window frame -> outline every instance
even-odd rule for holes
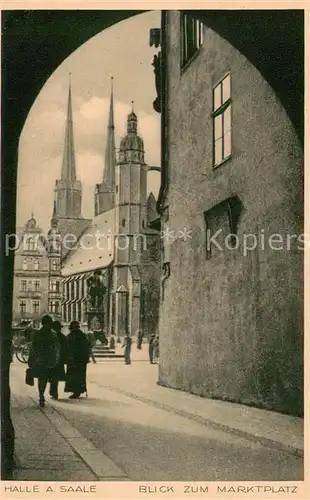
[[[32,302],[32,306],[33,314],[40,314],[40,302],[39,300],[35,300]]]
[[[33,285],[34,283],[34,292],[39,292],[41,287],[41,281],[39,280],[34,280]]]
[[[36,259],[34,261],[34,269],[35,271],[39,271],[39,261],[40,260]]]
[[[204,27],[205,29],[204,23],[198,20],[193,18],[184,12],[181,12],[180,15],[180,63],[181,73],[183,73],[197,56],[200,52],[204,42]],[[199,41],[195,37],[196,43],[196,49],[190,54],[192,55],[186,57],[185,53],[188,52],[188,47],[186,47],[186,41],[188,46],[185,28],[185,23],[189,18],[195,25],[195,34],[197,34],[197,24],[200,27],[199,32]]]
[[[20,291],[23,292],[27,292],[27,284],[28,286],[27,280],[23,279],[21,279],[20,284]]]
[[[212,155],[212,163],[213,169],[216,169],[231,159],[232,155],[232,80],[231,71],[228,71],[212,88],[212,112],[213,132]],[[226,156],[224,156],[224,148],[225,146],[224,135],[225,137],[223,119],[225,112],[229,107],[230,109],[230,153]],[[215,125],[217,116],[222,116],[221,132],[223,132],[219,140],[215,138],[216,129]],[[229,76],[229,97],[223,102],[223,82]],[[221,140],[222,158],[220,162],[216,162],[216,141]],[[221,88],[221,103],[215,110],[215,90],[220,86]]]
[[[32,236],[27,239],[27,251],[35,251],[36,249],[36,245],[35,238]]]
[[[20,312],[21,314],[25,314],[27,311],[27,301],[23,299],[19,301],[19,304],[20,308],[19,306]]]

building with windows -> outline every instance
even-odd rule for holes
[[[38,225],[36,220],[33,214],[24,227],[17,231],[17,248],[15,254],[14,279],[13,325],[17,326],[26,322],[30,322],[35,326],[39,326],[42,315],[46,314],[50,314],[56,319],[60,319],[61,315],[61,305],[60,274],[61,270],[59,234],[57,227],[58,222],[54,212],[51,223],[51,228],[47,236]]]
[[[111,84],[111,93],[105,156],[101,183],[95,185],[94,198],[94,217],[80,233],[76,246],[65,253],[62,259],[62,318],[65,325],[77,319],[84,330],[101,331],[121,337],[127,332],[134,334],[140,329],[147,335],[157,332],[160,286],[160,242],[159,231],[148,227],[149,218],[156,213],[156,201],[152,193],[147,198],[147,172],[154,168],[146,165],[143,139],[138,134],[138,120],[134,110],[127,117],[127,133],[121,141],[118,158],[116,158],[113,95],[113,87]],[[68,109],[66,149],[71,151],[66,160],[66,176],[72,176],[69,172],[75,171],[74,158],[73,130],[71,104]],[[60,202],[58,194],[56,205]],[[67,215],[65,209],[61,216]]]
[[[170,10],[164,14],[161,36],[162,85],[166,88],[160,97],[162,118],[162,183],[158,203],[162,232],[171,236],[163,239],[160,317],[160,350],[159,383],[203,396],[239,402],[298,415],[303,412],[303,309],[302,284],[303,254],[299,236],[303,231],[303,151],[295,129],[277,95],[258,70],[233,46],[217,33],[185,13]]]

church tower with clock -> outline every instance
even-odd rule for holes
[[[137,117],[132,109],[127,119],[127,135],[121,140],[118,161],[116,166],[115,231],[115,251],[113,288],[115,305],[110,309],[114,310],[115,322],[115,329],[121,336],[128,331],[134,332],[140,328],[140,307],[141,275],[140,268],[143,252],[147,249],[146,222],[147,188],[147,166],[144,159],[144,142],[137,132]],[[131,314],[127,314],[130,309]]]

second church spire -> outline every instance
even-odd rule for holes
[[[116,157],[115,137],[114,120],[114,107],[113,84],[113,77],[111,77],[111,85],[110,104],[108,122],[105,155],[105,161],[102,180],[102,183],[96,185],[95,194],[95,215],[102,213],[114,208],[115,204],[115,179]]]

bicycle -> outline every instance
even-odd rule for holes
[[[22,346],[20,350],[16,350],[15,353],[17,360],[22,363],[27,364],[29,359],[29,354],[30,350],[31,342],[28,342]]]

